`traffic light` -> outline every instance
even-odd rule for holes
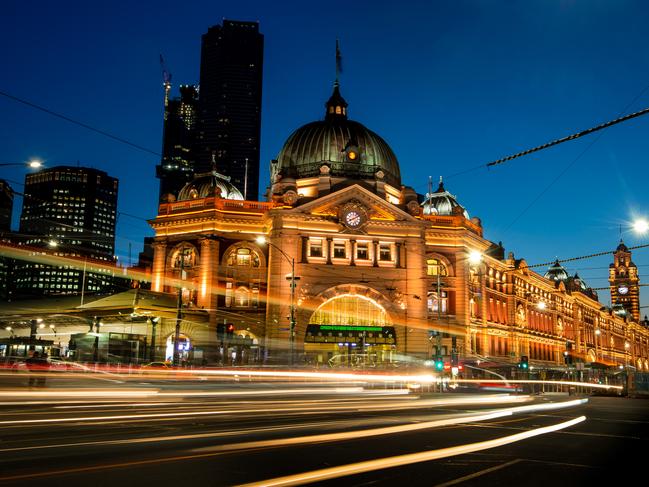
[[[226,329],[227,335],[228,337],[232,337],[235,329],[234,325],[230,323],[231,324],[227,324]]]
[[[225,324],[217,324],[217,339],[222,340],[224,340],[223,339],[225,335]]]
[[[435,360],[435,370],[438,371],[443,371],[444,367],[444,362],[442,358],[438,356]]]
[[[528,356],[521,356],[519,364],[519,368],[520,368],[523,370],[527,370],[529,369]]]

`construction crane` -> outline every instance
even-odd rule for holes
[[[161,53],[159,57],[160,61],[160,65],[162,72],[163,82],[163,86],[165,91],[164,98],[164,118],[166,121],[168,114],[168,105],[169,95],[171,88],[171,84],[172,74],[168,71],[163,57]]]

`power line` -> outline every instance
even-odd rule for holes
[[[613,254],[617,251],[615,250],[611,251],[607,251],[601,252],[585,255],[564,259],[555,259],[555,260],[539,264],[527,265],[526,268],[530,268],[543,267],[552,265],[557,262],[559,263],[572,262],[582,260]],[[649,244],[645,244],[629,247],[628,246],[628,250],[635,250],[649,247]],[[520,269],[515,269],[513,270],[503,271],[505,272],[514,272]]]
[[[15,101],[36,109],[84,128],[114,140],[130,146],[139,150],[161,157],[160,153],[139,145],[123,138],[112,134],[103,130],[94,127],[90,125],[54,111],[24,99],[15,96],[0,90],[0,95]]]
[[[548,148],[559,144],[579,138],[629,120],[649,113],[649,107],[637,112],[624,116],[619,117],[611,121],[606,122],[596,126],[559,139],[554,140],[541,145],[485,164],[481,164],[446,177],[448,179],[484,168],[489,168]],[[630,104],[636,101],[649,87],[648,85]],[[626,107],[622,112],[626,111]]]

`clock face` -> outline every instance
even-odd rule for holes
[[[358,211],[352,210],[345,214],[344,219],[345,223],[350,227],[355,228],[359,227],[362,221],[361,215],[360,215]]]
[[[618,292],[621,294],[627,294],[629,289],[628,288],[627,286],[623,285],[622,285],[618,287]]]

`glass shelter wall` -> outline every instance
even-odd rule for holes
[[[375,367],[393,361],[396,350],[396,334],[386,310],[374,300],[360,295],[342,295],[333,298],[321,305],[312,315],[308,324],[305,339],[305,353],[307,361],[315,365],[335,367],[341,366],[352,367]]]

